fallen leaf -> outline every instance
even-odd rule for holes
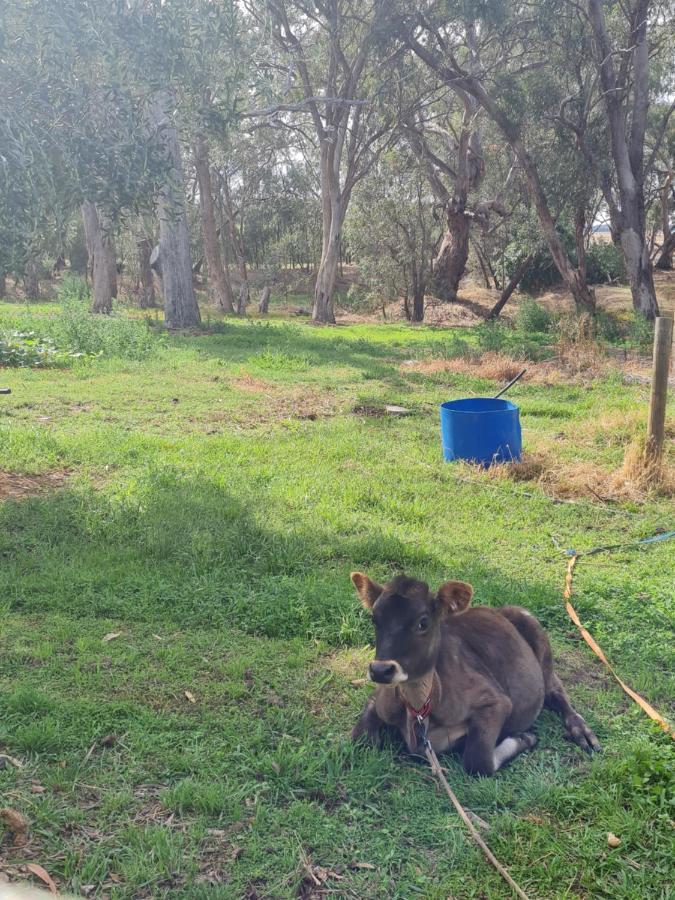
[[[11,808],[5,807],[0,810],[0,821],[3,822],[8,829],[13,835],[13,845],[16,847],[23,846],[27,841],[28,822],[22,814]]]
[[[237,846],[232,849],[231,855],[231,859],[235,861],[239,859],[241,856],[243,852],[242,848]]]
[[[31,788],[30,786],[31,793],[40,794],[44,793],[46,789],[40,783],[36,782],[31,782]]]
[[[376,866],[372,864],[364,862],[356,862],[351,864],[350,868],[357,869],[371,870],[375,870]]]
[[[280,774],[281,770],[280,766],[276,761],[272,761],[271,766],[275,773]]]
[[[618,848],[621,844],[621,839],[610,831],[607,835],[607,840],[608,846],[612,848]]]
[[[32,873],[47,885],[52,894],[56,894],[58,893],[56,885],[51,877],[43,867],[37,864],[31,863],[26,865],[26,869]]]
[[[188,690],[184,690],[184,694],[188,701],[192,703],[196,703],[197,702],[195,697],[193,693]]]
[[[118,738],[117,734],[111,733],[106,735],[100,739],[99,744],[103,747],[111,747],[117,742]]]
[[[115,883],[121,883],[123,879],[122,878],[121,876],[115,873],[110,873],[109,875],[109,879]]]
[[[160,635],[156,634],[153,633],[152,637],[158,641],[162,641],[164,640]]]
[[[366,683],[366,679],[362,678],[359,678],[351,680],[351,685],[356,687],[364,685]]]
[[[17,768],[23,768],[23,763],[19,760],[6,754],[0,754],[0,769],[10,764]]]
[[[108,642],[113,640],[121,636],[124,632],[109,632],[102,638],[102,642]]]

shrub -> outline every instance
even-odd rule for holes
[[[622,251],[612,243],[597,242],[590,245],[586,253],[586,260],[587,280],[589,284],[599,284],[617,280],[625,280],[625,270]]]
[[[626,336],[628,343],[641,351],[646,352],[650,352],[653,342],[654,328],[653,323],[649,322],[644,316],[632,309]]]
[[[516,324],[519,330],[526,333],[546,333],[550,332],[553,326],[553,318],[550,312],[533,299],[527,298],[519,307],[516,314]]]
[[[35,332],[10,331],[0,334],[0,366],[20,368],[56,366],[65,366],[83,354],[59,350],[51,339],[39,337]]]
[[[476,328],[478,344],[481,350],[490,351],[501,351],[508,345],[508,333],[510,330],[509,326],[499,322],[488,322],[480,325]]]
[[[617,316],[610,312],[603,310],[597,310],[595,318],[595,327],[597,336],[611,343],[615,343],[619,341],[623,338],[625,329]]]

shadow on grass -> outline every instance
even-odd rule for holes
[[[211,327],[208,333],[199,337],[175,337],[174,341],[181,347],[197,348],[200,353],[231,363],[247,364],[252,362],[257,365],[267,355],[269,359],[268,366],[283,371],[286,363],[292,372],[294,364],[320,368],[350,367],[359,371],[364,378],[385,380],[399,387],[409,388],[407,380],[401,377],[398,370],[399,365],[414,350],[416,354],[428,351],[433,343],[415,339],[386,342],[343,336],[338,329],[330,332],[330,342],[313,328],[285,323],[278,324],[266,323],[231,324],[223,323]]]
[[[505,602],[526,603],[546,621],[557,606],[549,588],[509,579],[467,550],[466,559],[455,560],[452,573],[439,557],[422,549],[412,534],[410,543],[365,524],[360,532],[346,533],[343,525],[300,518],[290,521],[279,503],[251,486],[225,486],[205,476],[166,469],[150,471],[115,494],[89,488],[65,490],[50,497],[0,505],[0,595],[10,607],[25,613],[58,612],[73,616],[137,621],[236,627],[257,635],[280,638],[322,639],[332,645],[362,644],[371,639],[370,624],[356,602],[348,572],[362,568],[381,580],[401,571],[427,578],[433,586],[452,576],[472,581],[482,602],[498,604]]]

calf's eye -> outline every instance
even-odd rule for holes
[[[427,616],[423,616],[417,624],[416,629],[418,633],[423,633],[427,630],[429,625],[429,620]]]

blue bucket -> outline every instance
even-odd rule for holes
[[[445,462],[462,459],[482,464],[486,466],[494,462],[506,462],[520,459],[522,444],[518,406],[507,400],[490,398],[470,398],[444,402],[440,408],[442,448]]]

